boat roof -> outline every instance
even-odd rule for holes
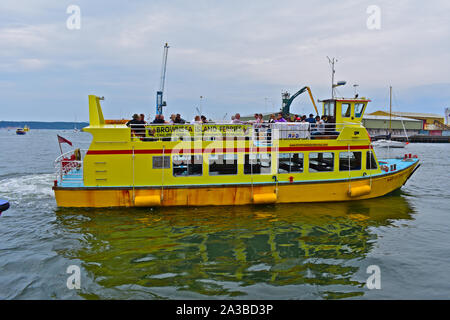
[[[364,115],[363,118],[363,120],[389,120],[390,118],[389,116],[371,115]],[[391,120],[404,121],[408,121],[421,122],[421,120],[414,119],[402,117],[394,116],[393,117],[392,115]]]
[[[404,117],[408,117],[427,118],[444,118],[444,116],[442,115],[430,113],[426,113],[410,112],[406,112],[392,111],[392,115],[400,116]],[[379,110],[382,112],[389,114],[389,111]]]

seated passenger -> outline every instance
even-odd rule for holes
[[[276,122],[276,118],[274,114],[271,114],[270,117],[269,121],[267,122],[271,123],[275,123]]]

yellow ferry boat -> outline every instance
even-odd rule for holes
[[[367,131],[360,123],[369,100],[364,98],[341,99],[337,98],[324,100],[322,114],[328,115],[329,121],[320,127],[307,123],[203,124],[184,124],[142,125],[130,128],[122,121],[105,120],[100,103],[102,98],[91,95],[89,99],[90,125],[82,130],[91,133],[93,140],[88,150],[76,150],[58,157],[55,162],[57,176],[53,188],[58,207],[130,207],[239,205],[269,203],[290,203],[347,201],[380,197],[402,187],[419,166],[419,161],[416,156],[406,155],[402,158],[377,160]]]

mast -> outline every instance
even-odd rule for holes
[[[327,56],[328,59],[332,70],[331,83],[331,98],[334,99],[334,86],[335,88],[334,81],[335,70],[334,66],[336,61],[337,63],[337,59],[334,58],[334,57],[331,59]]]
[[[391,124],[392,108],[392,86],[390,86],[390,105],[389,120],[389,133],[391,133]]]

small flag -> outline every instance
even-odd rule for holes
[[[72,142],[71,142],[68,140],[58,135],[57,134],[58,139],[58,143],[66,143],[70,145],[71,146],[72,146]]]

